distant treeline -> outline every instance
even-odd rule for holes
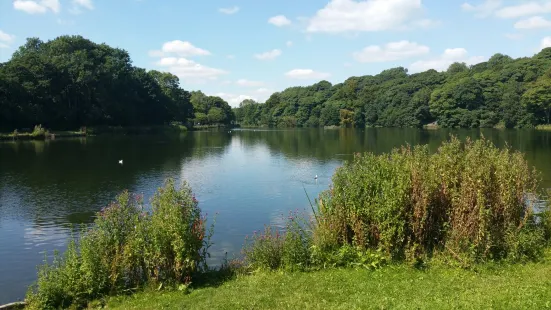
[[[340,126],[347,127],[418,127],[433,123],[443,127],[531,127],[551,122],[551,48],[547,48],[532,57],[514,59],[497,53],[486,62],[471,66],[461,63],[453,63],[444,73],[433,70],[408,75],[407,69],[400,67],[386,70],[375,76],[351,77],[343,83],[333,85],[326,80],[307,87],[294,87],[272,94],[264,104],[246,100],[233,110],[223,98],[206,95],[199,91],[189,92],[180,87],[179,79],[173,74],[133,67],[128,51],[102,44],[97,44],[80,36],[62,36],[45,43],[37,38],[31,38],[15,52],[10,60],[0,64],[0,130],[31,128],[39,124],[48,129],[77,129],[83,126],[137,126],[160,125],[177,122],[190,126],[194,124],[206,125],[239,123],[243,126],[296,127]]]
[[[531,127],[541,124],[549,124],[551,113],[551,48],[546,48],[534,56],[515,59],[501,54],[495,54],[488,61],[471,66],[461,63],[453,63],[444,73],[433,70],[408,75],[407,69],[400,67],[386,70],[374,76],[351,77],[343,83],[333,85],[325,80],[308,87],[292,87],[273,94],[263,105],[250,100],[243,101],[235,111],[237,122],[244,126],[301,127],[335,126],[352,127],[418,127],[428,124],[435,123],[442,127]]]
[[[189,92],[179,87],[179,79],[175,75],[154,70],[148,71],[134,66],[127,51],[104,44],[97,44],[80,36],[62,36],[48,42],[44,42],[37,38],[29,38],[26,43],[17,50],[9,61],[0,64],[0,129],[7,130],[30,128],[38,124],[50,129],[75,129],[84,126],[132,126],[159,125],[175,122],[190,124],[198,121],[204,124],[227,124],[233,121],[233,113],[228,103],[218,97],[207,96],[200,92]]]

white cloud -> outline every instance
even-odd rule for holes
[[[485,0],[485,1],[477,5],[473,5],[469,3],[462,3],[461,8],[465,11],[474,12],[476,17],[481,17],[479,18],[487,17],[491,15],[498,9],[502,6],[502,0]]]
[[[364,49],[358,52],[354,52],[353,56],[356,61],[364,63],[383,62],[392,61],[409,58],[426,54],[430,52],[430,48],[426,46],[413,42],[403,40],[396,42],[390,42],[383,46],[373,45],[365,47]]]
[[[534,15],[538,14],[551,13],[551,1],[539,2],[532,1],[524,3],[514,6],[510,6],[502,8],[496,12],[496,16],[503,18],[516,18],[524,16]]]
[[[373,32],[399,28],[411,21],[422,11],[421,0],[366,0],[362,1],[346,0],[331,0],[324,8],[319,10],[314,17],[310,19],[306,30],[309,32],[316,32],[335,33],[360,31]]]
[[[286,44],[287,47],[291,47],[293,44],[293,42],[291,41],[287,41]]]
[[[237,6],[233,6],[235,7],[225,8],[219,8],[219,12],[224,14],[231,15],[236,13],[241,9]]]
[[[164,67],[168,71],[185,80],[193,82],[203,82],[206,80],[216,80],[219,76],[229,73],[224,70],[208,67],[182,57],[179,58],[175,57],[164,57],[159,60],[156,64],[161,67]]]
[[[212,96],[217,96],[225,100],[230,106],[234,107],[238,107],[241,102],[246,99],[251,99],[255,101],[259,100],[255,97],[247,95],[241,95],[229,93],[220,92],[215,94]]]
[[[254,91],[258,94],[269,94],[273,93],[273,91],[269,89],[265,88],[259,88]]]
[[[229,59],[233,59],[231,60],[235,59],[235,56],[233,55],[227,55],[226,58]]]
[[[298,79],[324,79],[329,77],[330,75],[329,73],[319,72],[315,71],[311,69],[293,69],[284,74],[289,78]]]
[[[284,26],[289,25],[292,23],[288,18],[283,15],[278,15],[270,18],[269,17],[268,23],[270,23],[276,26],[280,27]]]
[[[257,102],[265,102],[274,91],[266,88],[260,88],[246,94],[239,94],[220,92],[213,95],[218,96],[222,98],[228,102],[232,107],[238,107],[241,102],[246,99],[251,99]]]
[[[84,8],[89,10],[93,10],[94,8],[92,1],[93,0],[72,0],[72,6],[69,10],[69,13],[76,15],[83,13],[81,9]]]
[[[533,16],[533,17],[519,21],[514,24],[514,28],[519,29],[530,29],[547,28],[551,28],[551,21],[548,20],[540,16]]]
[[[149,56],[152,57],[162,57],[166,54],[163,51],[159,50],[150,50],[148,53]]]
[[[0,40],[1,42],[10,43],[15,39],[15,36],[13,35],[11,35],[0,30]]]
[[[152,57],[161,57],[173,54],[182,57],[200,56],[211,55],[209,51],[196,47],[188,41],[175,40],[164,43],[161,50],[152,50],[147,53]]]
[[[466,49],[462,48],[451,48],[445,50],[443,54],[433,59],[417,61],[410,65],[409,70],[411,73],[422,72],[430,69],[434,69],[438,71],[442,71],[447,70],[448,67],[455,62],[464,62],[468,65],[473,65],[487,60],[487,58],[482,56],[473,56],[469,57]]]
[[[253,81],[244,79],[240,79],[236,81],[236,84],[240,86],[249,87],[258,87],[264,85],[264,83],[260,81]]]
[[[255,54],[254,57],[260,60],[270,60],[274,59],[278,57],[282,54],[281,50],[277,49],[275,49],[270,51],[258,54]]]
[[[76,5],[83,7],[89,10],[93,10],[94,8],[92,1],[93,0],[73,0],[73,4]]]
[[[540,49],[541,50],[548,47],[551,47],[551,36],[547,36],[549,37],[545,37],[541,40]]]
[[[344,67],[350,67],[353,65],[351,63],[347,62],[345,62],[344,65]]]
[[[41,0],[37,1],[27,0],[14,0],[13,5],[14,9],[19,10],[25,12],[29,14],[41,14],[45,13],[49,10],[55,13],[59,13],[60,9],[60,5],[59,0]]]
[[[9,45],[8,45],[4,43],[1,43],[0,41],[0,49],[9,48]]]

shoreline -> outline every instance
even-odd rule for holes
[[[132,127],[98,127],[89,129],[85,132],[81,131],[55,131],[37,134],[29,132],[17,133],[0,132],[0,141],[34,141],[51,140],[69,138],[81,138],[104,135],[136,135],[159,134],[170,134],[191,131],[201,131],[213,129],[255,128],[265,128],[263,127],[254,127],[235,125],[202,125],[189,128],[182,125],[168,125],[166,126]],[[531,128],[536,131],[551,131],[551,125],[543,126],[542,125]],[[422,127],[422,129],[431,130],[448,129],[446,128],[429,124]],[[322,129],[338,129],[344,127],[334,126],[327,126],[318,128]],[[494,129],[504,129],[495,126]],[[281,128],[267,128],[276,130]]]
[[[13,302],[2,305],[0,305],[0,310],[7,310],[20,309],[24,309],[27,304],[25,301],[21,301],[17,302]]]
[[[30,132],[14,133],[0,132],[0,141],[33,141],[51,140],[67,138],[79,138],[104,135],[137,135],[160,134],[172,134],[193,131],[199,131],[213,129],[231,129],[239,127],[235,125],[204,125],[191,127],[189,128],[183,125],[176,124],[174,125],[154,126],[134,127],[109,126],[88,128],[86,131],[48,131],[37,134]]]

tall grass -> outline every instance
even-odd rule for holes
[[[206,260],[210,237],[207,233],[205,221],[190,188],[184,183],[181,189],[176,189],[172,180],[168,180],[164,187],[160,188],[151,201],[152,212],[145,212],[141,197],[124,192],[114,202],[99,213],[92,228],[83,233],[78,243],[72,240],[63,256],[56,254],[52,263],[40,266],[37,283],[29,289],[27,297],[30,309],[42,309],[65,308],[71,305],[85,306],[87,302],[105,295],[121,293],[135,290],[145,285],[183,284],[188,285],[195,274],[206,269]]]
[[[463,144],[455,137],[440,146],[436,153],[430,155],[427,146],[403,147],[388,154],[377,156],[371,154],[357,155],[353,161],[338,169],[333,178],[333,187],[321,197],[319,210],[323,219],[317,230],[325,234],[332,234],[331,246],[353,244],[364,248],[379,249],[395,259],[415,259],[439,253],[446,253],[460,261],[478,261],[508,258],[534,258],[539,255],[544,235],[542,226],[536,224],[530,196],[537,192],[539,177],[537,172],[531,169],[521,154],[507,148],[500,150],[483,138],[476,141],[466,140]],[[527,242],[531,242],[530,247],[521,246]]]
[[[551,236],[551,223],[549,209],[540,214],[534,214],[533,204],[539,185],[539,174],[529,167],[522,154],[508,149],[499,149],[483,138],[476,141],[467,140],[463,142],[453,137],[448,141],[443,143],[436,152],[431,154],[427,146],[403,147],[384,155],[357,154],[352,161],[337,169],[332,179],[333,183],[330,189],[320,194],[316,219],[311,221],[311,245],[304,261],[314,267],[358,264],[375,267],[389,260],[422,263],[435,256],[465,266],[484,261],[505,259],[515,261],[538,259]],[[270,239],[265,234],[257,240],[258,247],[253,244],[248,246],[259,252],[270,247],[265,240],[286,240],[286,234]],[[249,266],[263,265],[259,254],[249,250],[245,258]]]

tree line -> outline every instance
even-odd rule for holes
[[[14,53],[9,61],[0,64],[0,129],[9,130],[20,128],[30,128],[38,124],[51,129],[73,129],[85,126],[130,126],[161,125],[177,122],[191,125],[197,121],[205,125],[212,124],[230,124],[234,118],[229,103],[218,97],[207,96],[200,92],[190,92],[181,88],[179,79],[174,74],[152,70],[147,70],[134,66],[127,51],[104,44],[97,44],[80,36],[61,36],[45,43],[38,38],[30,38]]]
[[[524,128],[550,123],[551,111],[551,48],[546,48],[534,56],[515,59],[502,54],[495,54],[487,61],[469,67],[464,63],[452,63],[444,73],[433,70],[412,74],[402,67],[392,68],[372,76],[351,77],[344,82],[333,85],[326,80],[307,87],[293,87],[272,94],[265,103],[258,103],[252,100],[244,100],[238,108],[234,109],[237,122],[244,126],[297,127],[337,126],[348,127],[419,127],[429,124],[436,124],[442,127],[465,127],[469,128],[486,127]]]
[[[104,44],[98,44],[79,36],[62,36],[46,42],[31,37],[14,53],[9,61],[0,64],[0,130],[31,128],[38,123],[49,129],[74,129],[84,126],[131,126],[160,125],[178,122],[189,126],[237,123],[244,126],[287,127],[318,127],[323,126],[362,127],[419,127],[433,123],[443,127],[495,127],[522,128],[551,123],[551,48],[547,48],[532,57],[512,58],[502,54],[495,54],[488,61],[471,66],[461,63],[453,63],[444,73],[433,70],[412,74],[402,67],[392,68],[375,75],[351,77],[342,83],[333,85],[325,80],[306,87],[291,87],[271,95],[265,104],[246,99],[234,110],[220,97],[206,95],[199,91],[188,92],[181,87],[178,77],[170,73],[134,67],[127,51]]]

